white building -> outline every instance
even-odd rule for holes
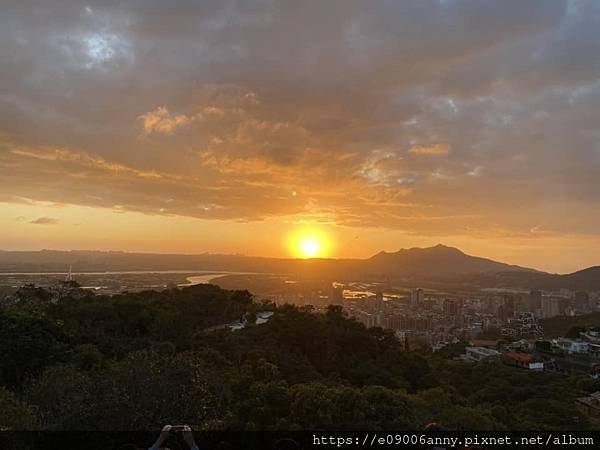
[[[472,361],[479,361],[490,358],[499,357],[501,353],[493,349],[488,348],[484,347],[465,347],[465,359]]]
[[[600,345],[600,328],[594,327],[590,328],[588,328],[585,332],[581,333],[582,338],[583,337],[587,340],[593,343],[599,343]]]
[[[581,340],[576,340],[565,338],[559,338],[552,341],[553,345],[564,351],[569,354],[584,354],[588,352],[589,343]]]

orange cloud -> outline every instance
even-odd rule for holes
[[[449,145],[444,143],[435,144],[430,146],[422,146],[418,145],[410,148],[409,153],[417,155],[445,156],[449,153],[450,149]]]
[[[40,217],[36,219],[29,222],[30,224],[43,225],[52,225],[57,224],[59,223],[58,219],[49,217]]]
[[[175,129],[188,125],[193,119],[183,115],[172,115],[166,107],[159,107],[155,110],[144,114],[138,117],[139,120],[142,120],[145,133],[172,134]]]

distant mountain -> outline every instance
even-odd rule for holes
[[[451,275],[457,275],[508,272],[537,272],[533,269],[527,268],[494,261],[490,259],[467,255],[458,249],[439,244],[433,247],[402,249],[393,253],[381,252],[368,259],[368,267],[379,272],[410,276],[445,277]]]
[[[482,276],[471,277],[471,282],[477,281],[478,285],[493,287],[519,287],[532,289],[551,290],[568,289],[572,290],[593,291],[600,291],[600,266],[595,266],[569,274],[528,273],[520,272],[507,272],[496,274],[494,277]]]
[[[497,262],[489,259],[467,255],[458,249],[439,244],[433,247],[402,249],[393,253],[381,252],[367,259],[338,259],[320,258],[307,260],[287,258],[272,258],[231,255],[200,254],[196,255],[174,254],[157,254],[92,251],[56,251],[50,250],[19,252],[0,251],[0,271],[66,271],[71,264],[76,271],[150,270],[218,270],[264,272],[313,271],[357,271],[363,274],[380,274],[406,276],[440,276],[513,271],[535,272],[535,270]]]
[[[66,272],[71,264],[75,272],[89,271],[166,270],[253,272],[289,275],[298,278],[347,281],[385,281],[402,283],[408,281],[412,284],[464,285],[486,287],[501,287],[533,289],[547,289],[600,290],[600,265],[566,275],[550,274],[531,269],[466,254],[459,249],[442,245],[437,245],[433,247],[402,249],[396,252],[381,252],[367,259],[315,259],[269,258],[238,255],[225,255],[203,254],[195,255],[84,251],[51,251],[47,250],[30,252],[0,251],[0,272]]]
[[[600,266],[595,266],[565,275],[554,275],[552,278],[554,281],[557,277],[560,281],[558,283],[567,286],[577,287],[586,290],[600,290]]]

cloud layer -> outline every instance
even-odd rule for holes
[[[322,2],[220,0],[211,2],[93,1],[78,6],[69,1],[8,1],[0,18],[0,200],[66,203],[149,213],[245,221],[282,216],[362,227],[380,226],[420,235],[527,236],[596,233],[600,212],[600,134],[597,121],[600,113],[600,7],[596,2],[543,0],[376,2],[345,0]]]
[[[54,218],[48,217],[40,217],[36,219],[29,222],[30,224],[39,225],[51,225],[58,224],[59,220]]]

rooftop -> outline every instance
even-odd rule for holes
[[[536,358],[529,354],[520,353],[514,352],[508,352],[504,354],[505,357],[513,360],[522,362],[527,363],[540,362],[540,360]]]
[[[493,349],[488,348],[484,347],[466,347],[466,350],[469,351],[475,352],[483,355],[490,356],[497,355],[500,353],[499,352]]]

